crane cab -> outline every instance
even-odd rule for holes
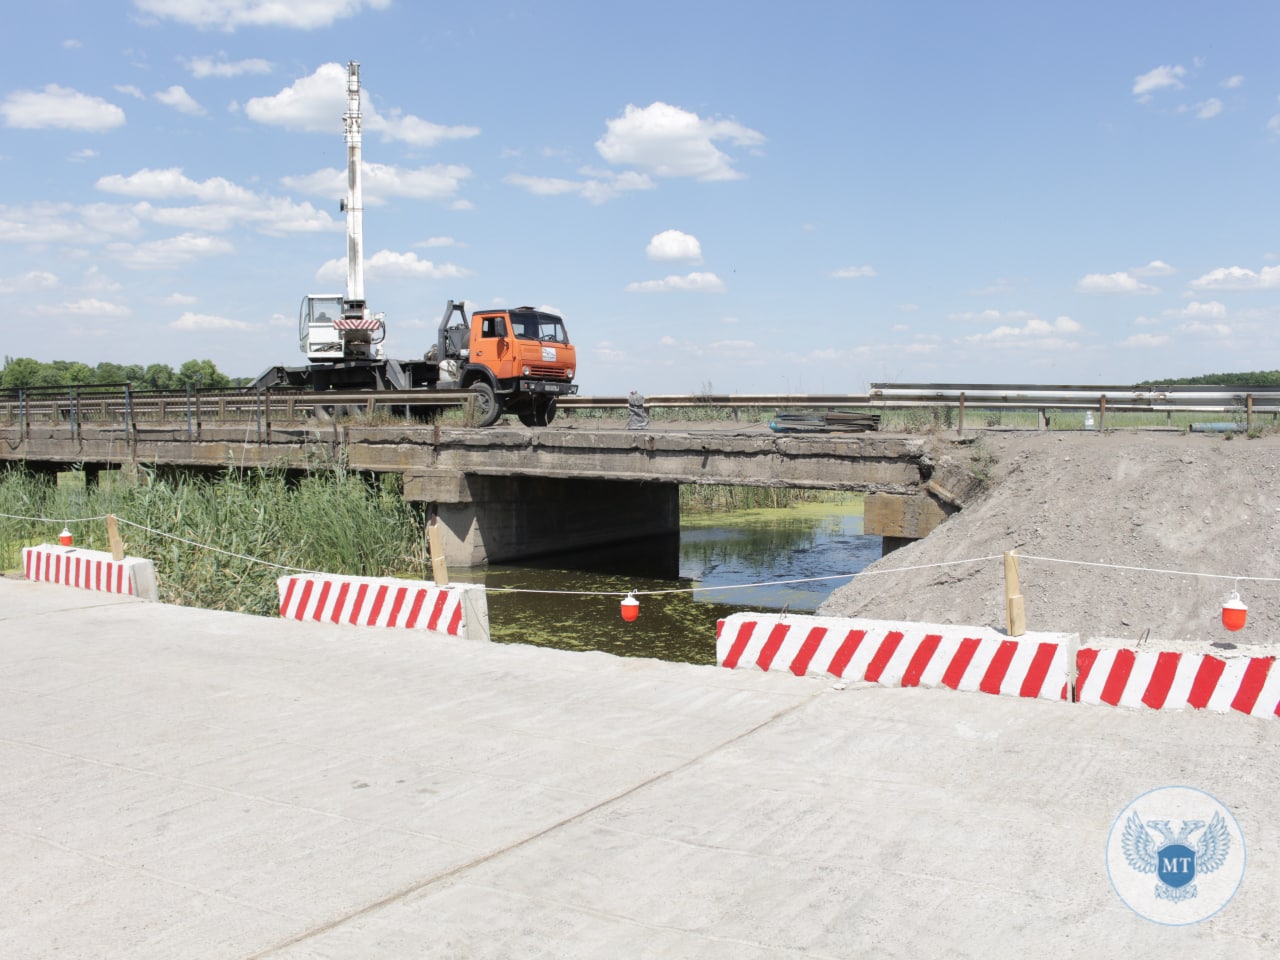
[[[300,349],[310,362],[333,362],[356,359],[379,359],[383,355],[380,346],[385,336],[385,325],[382,314],[370,315],[362,307],[354,311],[341,294],[305,296],[300,306],[299,319]]]

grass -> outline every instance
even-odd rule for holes
[[[105,514],[117,515],[127,554],[153,559],[164,602],[270,616],[278,607],[276,580],[289,567],[352,575],[430,578],[424,514],[402,499],[398,475],[387,475],[377,480],[336,468],[295,481],[280,471],[228,472],[217,478],[189,478],[104,486],[58,482],[17,468],[0,475],[0,569],[20,569],[22,546],[55,542],[64,523],[72,530],[77,547],[108,551]]]
[[[680,510],[682,515],[695,515],[734,510],[744,510],[766,508],[784,508],[803,503],[830,502],[848,499],[850,494],[839,491],[770,487],[697,484],[686,484],[680,486]]]

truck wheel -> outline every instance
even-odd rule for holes
[[[557,408],[556,398],[552,397],[545,400],[539,400],[535,401],[535,408],[534,421],[536,426],[549,426],[555,417]]]
[[[533,411],[520,411],[517,415],[521,423],[527,427],[534,427],[537,423],[536,416]]]
[[[502,411],[501,401],[497,398],[491,386],[483,381],[477,381],[470,388],[474,394],[474,421],[476,426],[485,427],[492,425],[500,418]]]

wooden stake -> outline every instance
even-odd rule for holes
[[[1025,612],[1023,598],[1020,589],[1016,551],[1007,551],[1004,556],[1005,591],[1007,622],[1007,634],[1012,637],[1021,636],[1026,632]]]
[[[428,526],[428,536],[431,559],[433,581],[440,586],[447,586],[449,582],[448,572],[444,552],[443,536],[440,523],[437,516],[432,516]]]
[[[122,541],[120,536],[116,516],[109,514],[106,519],[107,523],[107,530],[111,554],[114,561],[121,561],[124,557],[124,553]]]

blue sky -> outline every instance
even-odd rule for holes
[[[388,354],[414,358],[427,348],[448,298],[480,307],[529,304],[560,311],[578,348],[583,393],[859,392],[876,381],[1109,384],[1209,373],[1280,368],[1280,59],[1280,6],[1273,2],[1159,3],[646,2],[411,2],[407,0],[45,0],[13,18],[0,78],[0,291],[6,295],[5,356],[171,365],[206,357],[231,376],[254,376],[270,365],[301,363],[295,324],[302,295],[344,290],[345,62],[360,60],[364,97],[366,295],[372,310],[386,313]]]

